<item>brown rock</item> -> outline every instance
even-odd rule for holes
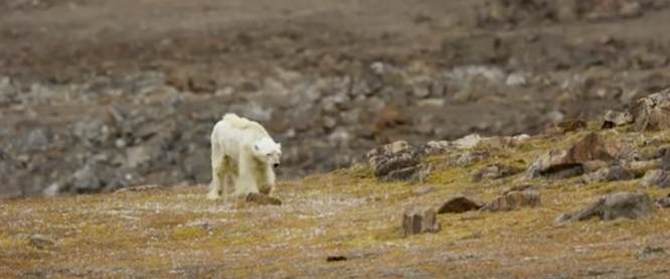
[[[189,77],[189,73],[183,69],[177,67],[172,68],[174,69],[169,70],[166,76],[166,84],[167,84],[181,91],[187,91],[188,89]]]
[[[374,121],[374,125],[373,129],[376,133],[380,133],[383,131],[395,126],[406,123],[406,120],[399,110],[392,106],[386,106],[378,113],[376,118]]]
[[[434,233],[440,231],[440,226],[437,222],[436,217],[436,212],[433,208],[425,207],[417,207],[406,211],[403,216],[403,221],[402,226],[405,237],[406,236],[423,233]]]
[[[569,151],[568,155],[568,159],[575,162],[584,162],[588,161],[597,160],[609,161],[613,159],[612,152],[608,149],[608,145],[603,138],[596,133],[590,133],[583,138],[574,145]]]
[[[609,162],[615,159],[622,151],[623,147],[612,143],[607,142],[595,133],[590,133],[576,143],[570,148],[566,150],[554,150],[538,158],[529,168],[527,172],[529,178],[545,177],[556,178],[564,178],[583,174],[585,171],[585,165],[590,162],[597,161]]]
[[[577,119],[575,120],[569,120],[563,121],[557,124],[558,131],[562,133],[566,133],[578,131],[587,128],[587,124],[586,122],[582,120]]]
[[[634,126],[637,131],[655,131],[670,128],[670,89],[663,90],[665,91],[652,94],[646,97],[639,99],[634,105],[631,111],[634,119]]]
[[[536,207],[541,205],[541,201],[539,192],[532,190],[526,190],[524,191],[511,191],[497,198],[484,206],[481,210],[494,212],[501,211],[508,211],[518,209],[524,207]]]
[[[640,193],[620,192],[603,196],[593,203],[584,209],[574,213],[564,214],[557,219],[558,223],[589,220],[587,219],[598,218],[605,221],[614,220],[620,218],[636,219],[645,217],[651,215],[654,211],[654,205],[652,199],[645,193]]]
[[[262,205],[280,205],[282,204],[281,200],[278,199],[264,194],[256,193],[249,193],[246,197],[246,201],[256,203]]]
[[[438,210],[438,214],[453,213],[461,213],[474,210],[478,210],[484,206],[480,203],[464,196],[459,196],[448,199]]]
[[[177,67],[169,71],[166,76],[166,83],[169,85],[174,87],[180,91],[190,91],[196,93],[214,93],[217,88],[217,84],[215,80],[207,74],[191,69],[185,69]]]

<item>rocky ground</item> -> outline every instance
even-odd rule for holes
[[[128,186],[152,183],[166,185],[205,183],[209,180],[208,135],[212,126],[225,112],[235,112],[261,121],[284,147],[283,179],[331,170],[365,160],[361,154],[377,145],[402,139],[414,144],[431,140],[452,140],[474,132],[484,135],[538,134],[548,126],[566,119],[592,119],[608,109],[621,109],[630,101],[666,87],[670,78],[667,72],[670,39],[664,30],[670,16],[668,1],[597,0],[583,1],[421,1],[409,4],[404,1],[266,1],[141,1],[35,1],[11,0],[0,3],[0,158],[1,196],[6,197],[109,191]]]
[[[168,187],[152,185],[120,189],[114,193],[63,197],[13,199],[0,203],[0,277],[59,277],[298,278],[330,277],[335,278],[431,278],[448,276],[454,278],[668,278],[670,207],[670,91],[666,90],[632,102],[630,110],[609,113],[599,121],[562,123],[537,136],[487,137],[472,135],[453,141],[433,141],[417,145],[400,141],[368,151],[365,162],[348,168],[280,183],[275,194],[282,204],[262,205],[262,199],[233,200],[229,203],[207,200],[205,185]]]

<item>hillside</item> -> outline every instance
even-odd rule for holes
[[[664,198],[670,191],[656,186],[644,186],[643,170],[624,180],[609,178],[597,181],[585,179],[589,172],[584,163],[586,175],[530,178],[527,168],[549,151],[578,145],[595,132],[601,142],[625,142],[636,151],[634,162],[625,166],[658,161],[658,154],[670,141],[670,130],[635,132],[637,126],[626,125],[609,130],[600,130],[601,122],[591,122],[586,127],[579,125],[515,142],[500,138],[488,138],[475,145],[435,152],[421,160],[432,169],[422,182],[379,182],[368,165],[359,165],[325,174],[280,183],[276,195],[284,203],[280,206],[260,205],[239,200],[229,205],[205,199],[205,186],[163,188],[147,186],[114,193],[64,197],[9,200],[0,204],[0,277],[70,277],[255,278],[372,277],[395,278],[432,278],[447,275],[453,278],[668,278],[670,210],[660,208],[640,219],[590,220],[560,223],[556,220],[561,214],[577,211],[603,195],[622,191],[646,193],[654,199]],[[438,207],[451,197],[463,195],[476,201],[489,202],[506,191],[528,187],[539,194],[542,204],[510,210],[438,214],[437,221],[441,227],[439,232],[404,236],[401,226],[404,209],[419,205]],[[480,174],[491,165],[506,166],[515,170],[499,176]]]
[[[665,88],[670,82],[670,36],[664,26],[670,25],[670,0],[472,0],[468,1],[422,0],[409,2],[401,0],[141,0],[0,0],[0,151],[0,199],[80,193],[112,192],[123,187],[151,184],[167,185],[202,184],[209,180],[209,132],[224,113],[233,112],[262,123],[285,148],[280,178],[292,179],[345,167],[362,161],[361,154],[379,145],[403,139],[415,144],[435,140],[452,140],[471,134],[508,136],[522,133],[537,134],[550,124],[573,118],[594,119],[608,109],[620,109],[630,101]]]

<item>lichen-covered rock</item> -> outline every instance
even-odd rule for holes
[[[656,202],[656,205],[661,208],[670,208],[670,193],[669,195],[658,199]]]
[[[488,203],[480,210],[493,212],[502,211],[509,211],[525,207],[537,207],[541,205],[541,200],[539,192],[532,190],[526,190],[522,191],[512,191],[508,192]]]
[[[651,170],[645,173],[641,180],[641,185],[646,187],[655,186],[662,188],[670,187],[670,172],[658,169],[654,170]]]
[[[396,181],[419,180],[424,174],[424,168],[421,164],[421,159],[425,153],[419,148],[411,146],[406,141],[398,141],[393,143],[374,149],[367,153],[368,162],[373,171],[375,177],[382,181]]]
[[[665,90],[639,99],[634,105],[631,111],[634,119],[634,126],[637,131],[656,131],[670,128],[670,89]]]
[[[670,171],[670,150],[666,149],[663,150],[663,155],[661,159],[661,169],[666,171]]]
[[[598,169],[597,171],[585,174],[582,178],[583,183],[589,183],[606,182],[613,181],[630,180],[635,178],[635,175],[630,171],[620,166],[612,166]]]
[[[648,194],[644,193],[619,192],[604,196],[582,210],[572,213],[563,214],[556,220],[559,223],[588,220],[592,218],[598,218],[605,221],[614,220],[620,218],[636,219],[646,217],[653,213],[655,209],[653,201]]]
[[[403,214],[403,221],[402,226],[405,237],[406,236],[423,233],[434,233],[439,231],[441,227],[437,222],[435,209],[428,207],[416,207],[408,210]]]
[[[441,205],[438,210],[438,214],[453,213],[461,213],[474,210],[479,210],[483,206],[481,203],[464,196],[457,196],[451,198]]]
[[[633,123],[633,115],[629,112],[621,112],[610,110],[608,110],[605,114],[603,118],[603,122],[601,126],[602,129],[608,129]]]
[[[613,160],[621,154],[624,148],[618,145],[607,142],[600,136],[596,133],[590,133],[583,138],[568,149],[562,150],[553,150],[541,156],[528,168],[527,173],[529,178],[547,177],[554,178],[565,178],[580,175],[585,172],[585,167],[589,162],[598,161],[608,162]]]
[[[483,168],[473,175],[472,182],[478,182],[484,180],[494,179],[498,179],[514,175],[523,171],[524,170],[516,167],[501,164],[493,164]]]

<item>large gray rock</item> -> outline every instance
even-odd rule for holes
[[[563,214],[556,220],[559,223],[588,220],[592,218],[598,218],[605,221],[614,220],[620,218],[636,219],[650,216],[655,210],[654,203],[648,194],[644,193],[619,192],[617,193],[609,194],[602,197],[582,210],[572,213]]]

